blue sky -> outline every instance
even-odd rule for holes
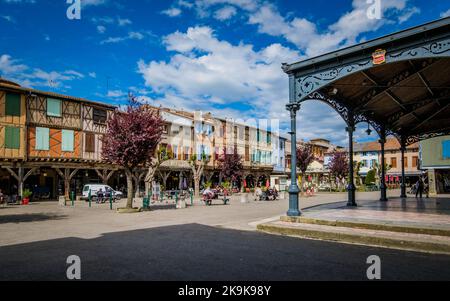
[[[450,0],[381,0],[383,15],[380,20],[371,20],[365,15],[369,4],[364,0],[267,1],[261,0],[83,0],[80,20],[69,20],[65,14],[69,4],[64,0],[0,0],[0,75],[26,86],[117,104],[126,102],[128,90],[155,105],[213,112],[223,117],[247,119],[252,118],[279,118],[283,127],[287,126],[287,112],[283,109],[287,99],[287,79],[280,69],[281,62],[293,62],[450,15]],[[345,126],[336,113],[323,104],[308,102],[301,109],[298,127],[300,138],[324,137],[342,145],[346,142]],[[357,134],[358,140],[368,140],[361,126]]]

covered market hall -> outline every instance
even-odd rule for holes
[[[407,146],[413,143],[434,137],[450,134],[450,17],[432,22],[303,61],[291,64],[283,64],[282,69],[289,77],[289,102],[287,106],[291,119],[292,165],[296,166],[297,114],[301,114],[301,103],[310,100],[323,102],[335,109],[345,122],[348,135],[349,162],[348,206],[357,206],[355,195],[353,156],[353,134],[358,123],[367,123],[378,132],[381,151],[381,169],[380,186],[381,192],[380,201],[388,202],[385,179],[385,144],[387,136],[395,136],[400,143],[402,155],[401,166],[402,174],[400,198],[406,198],[405,171],[404,153]],[[289,189],[289,205],[288,216],[299,216],[299,188],[294,180]],[[291,171],[291,179],[297,179],[297,172],[294,167]]]

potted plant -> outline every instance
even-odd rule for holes
[[[28,205],[30,200],[30,195],[31,197],[32,193],[29,189],[25,189],[23,192],[22,206],[23,205]]]

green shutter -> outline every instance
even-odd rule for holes
[[[36,130],[36,144],[35,149],[38,150],[49,150],[49,128],[43,128],[37,127]]]
[[[7,93],[6,96],[6,102],[5,115],[10,116],[20,116],[21,114],[21,98],[20,94],[12,93]]]
[[[19,149],[20,147],[20,128],[14,127],[6,127],[5,130],[5,148],[10,149]]]
[[[62,151],[65,152],[73,152],[74,150],[74,131],[70,130],[62,130]]]
[[[48,116],[57,117],[61,117],[61,100],[49,98],[47,100],[47,114]]]

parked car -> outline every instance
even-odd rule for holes
[[[119,191],[116,191],[109,186],[108,185],[100,184],[88,184],[83,187],[82,197],[80,198],[87,201],[89,197],[89,191],[91,191],[91,196],[95,202],[97,196],[97,192],[101,189],[104,195],[108,194],[108,192],[112,192],[113,198],[114,201],[119,200],[123,198],[123,193]]]
[[[331,188],[330,184],[326,183],[321,183],[318,188],[318,191],[330,191],[331,189]]]

